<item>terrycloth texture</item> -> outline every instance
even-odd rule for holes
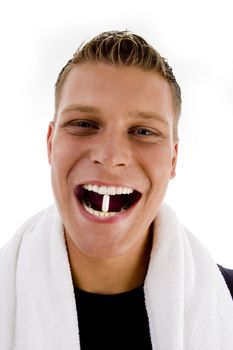
[[[163,205],[155,222],[154,242],[149,267],[144,286],[153,350],[233,350],[233,302],[220,271],[206,250],[196,238],[180,225],[174,214],[167,206]],[[80,349],[77,317],[72,280],[61,221],[55,207],[53,206],[29,220],[0,252],[0,350],[76,350]]]
[[[230,293],[222,276],[217,266],[206,249],[197,239],[178,222],[174,213],[167,207],[163,206],[156,221],[157,238],[154,245],[148,272],[145,283],[145,295],[149,318],[153,348],[160,350],[233,350],[233,303]]]

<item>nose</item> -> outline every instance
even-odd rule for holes
[[[116,132],[112,131],[106,134],[99,137],[98,141],[93,146],[91,152],[91,161],[104,167],[109,169],[114,168],[120,168],[127,167],[131,160],[131,149],[128,141],[126,136],[122,136],[116,135]]]

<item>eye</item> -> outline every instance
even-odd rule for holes
[[[69,133],[76,136],[86,136],[91,135],[97,132],[99,128],[99,127],[95,122],[91,120],[75,119],[76,120],[72,120],[66,123],[65,124],[64,126],[68,133]]]
[[[153,132],[151,130],[144,128],[138,128],[135,130],[135,134],[144,136],[148,136],[153,135]]]
[[[96,124],[94,122],[87,120],[73,120],[75,121],[71,121],[69,124],[72,126],[78,127],[81,128],[97,128]]]
[[[158,131],[150,128],[142,127],[135,127],[131,129],[130,129],[129,133],[135,136],[143,137],[156,136],[154,137],[158,136],[157,137],[161,134]]]
[[[129,134],[136,140],[140,142],[149,143],[156,143],[160,140],[162,135],[161,134],[158,130],[152,128],[137,126],[139,127],[134,127],[129,130]]]

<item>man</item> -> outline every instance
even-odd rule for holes
[[[49,162],[51,166],[52,184],[56,204],[31,218],[2,250],[0,256],[1,306],[1,349],[172,349],[225,349],[233,349],[233,306],[229,290],[217,266],[200,242],[180,224],[172,210],[162,203],[169,182],[175,175],[179,141],[177,128],[181,107],[181,95],[179,86],[168,63],[142,37],[126,32],[105,32],[80,48],[62,70],[56,83],[54,120],[49,124],[47,140]],[[228,283],[232,280],[229,271],[222,269]]]

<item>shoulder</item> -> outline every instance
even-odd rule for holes
[[[223,267],[220,265],[218,265],[219,268],[224,278],[230,292],[233,299],[233,271],[232,269],[228,269]]]

